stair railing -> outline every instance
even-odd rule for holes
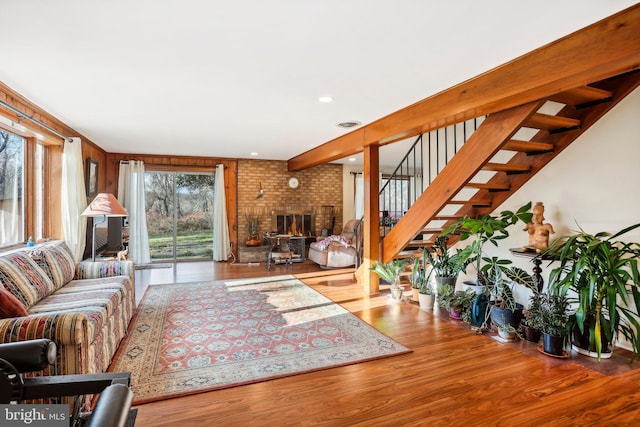
[[[483,116],[441,128],[419,135],[392,174],[382,176],[383,184],[380,193],[380,216],[381,234],[383,238],[422,194],[427,187],[444,168],[457,152],[484,120]]]

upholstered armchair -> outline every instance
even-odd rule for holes
[[[358,254],[360,247],[360,237],[361,239],[360,225],[361,221],[356,219],[350,219],[344,226],[341,235],[333,235],[310,244],[308,258],[323,267],[330,268],[338,268],[347,267],[358,264]]]

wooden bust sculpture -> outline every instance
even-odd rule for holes
[[[533,208],[532,222],[529,222],[524,229],[524,231],[528,231],[529,235],[529,244],[524,248],[540,252],[548,248],[549,238],[549,234],[555,233],[555,232],[551,224],[543,224],[544,219],[544,206],[542,202],[537,202]]]

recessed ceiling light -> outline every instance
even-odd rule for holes
[[[258,156],[259,153],[257,152],[251,152],[250,155],[253,156]]]
[[[347,121],[339,123],[338,122],[337,126],[345,128],[350,128],[358,126],[362,125],[361,124],[361,122],[357,121]]]
[[[349,158],[348,160],[351,162],[355,162],[356,160],[356,158]]]
[[[329,103],[333,101],[333,97],[329,96],[322,96],[318,98],[318,101],[322,103]]]

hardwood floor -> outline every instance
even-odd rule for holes
[[[421,312],[413,303],[388,304],[385,295],[367,297],[348,272],[327,272],[307,263],[293,266],[293,271],[300,279],[413,351],[409,354],[180,398],[166,400],[138,406],[137,426],[410,426],[426,425],[513,426],[631,426],[640,423],[640,362],[632,366],[621,356],[598,363],[577,355],[568,360],[553,359],[539,353],[530,343],[502,344],[487,336],[475,335],[465,326],[434,313]],[[264,266],[250,267],[207,262],[178,264],[174,267],[138,271],[135,275],[140,298],[143,287],[150,284],[286,274],[292,271],[277,265],[269,274]]]

